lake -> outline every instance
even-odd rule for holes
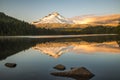
[[[76,35],[65,36],[59,35],[61,36],[50,36],[52,37],[46,36],[26,36],[12,37],[14,36],[8,37],[0,37],[0,80],[76,80],[68,77],[60,77],[51,75],[51,72],[55,72],[60,71],[53,68],[54,67],[58,64],[61,64],[65,66],[66,70],[70,70],[71,67],[84,67],[86,68],[94,74],[96,75],[89,80],[120,80],[120,36],[116,35],[84,35],[74,36]],[[11,68],[4,65],[7,63],[17,63],[16,67]]]

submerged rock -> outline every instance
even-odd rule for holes
[[[18,64],[15,63],[5,63],[5,66],[11,68],[17,67],[15,66]]]
[[[54,67],[54,68],[58,70],[65,70],[66,69],[64,65],[60,64],[59,64]]]
[[[52,72],[51,75],[64,77],[68,77],[73,78],[77,80],[88,80],[94,76],[94,74],[89,71],[89,70],[84,67],[79,67],[81,68],[74,68],[68,71],[60,72]]]

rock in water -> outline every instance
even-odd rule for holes
[[[17,67],[15,66],[18,64],[13,63],[6,63],[5,66],[11,68]]]
[[[65,70],[65,66],[61,64],[59,64],[54,67],[54,68],[58,70]]]
[[[55,76],[68,77],[69,77],[79,80],[88,80],[94,76],[94,74],[89,71],[89,70],[84,67],[79,67],[81,68],[75,68],[69,71],[59,72],[52,72],[51,74]]]

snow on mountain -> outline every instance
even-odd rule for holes
[[[37,24],[35,25],[42,23],[60,23],[65,24],[63,23],[67,24],[71,24],[73,22],[68,19],[64,17],[58,13],[56,12],[54,12],[50,14],[49,15],[44,17],[38,21],[32,22],[32,24]]]

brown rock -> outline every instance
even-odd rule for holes
[[[51,75],[65,77],[69,77],[79,80],[88,80],[94,76],[94,74],[89,71],[89,70],[84,67],[79,67],[81,68],[73,68],[72,70],[61,72],[52,72]]]
[[[5,66],[11,68],[17,67],[15,66],[18,64],[13,63],[6,63]]]
[[[54,67],[54,68],[58,70],[65,70],[65,66],[61,64],[59,64]]]

